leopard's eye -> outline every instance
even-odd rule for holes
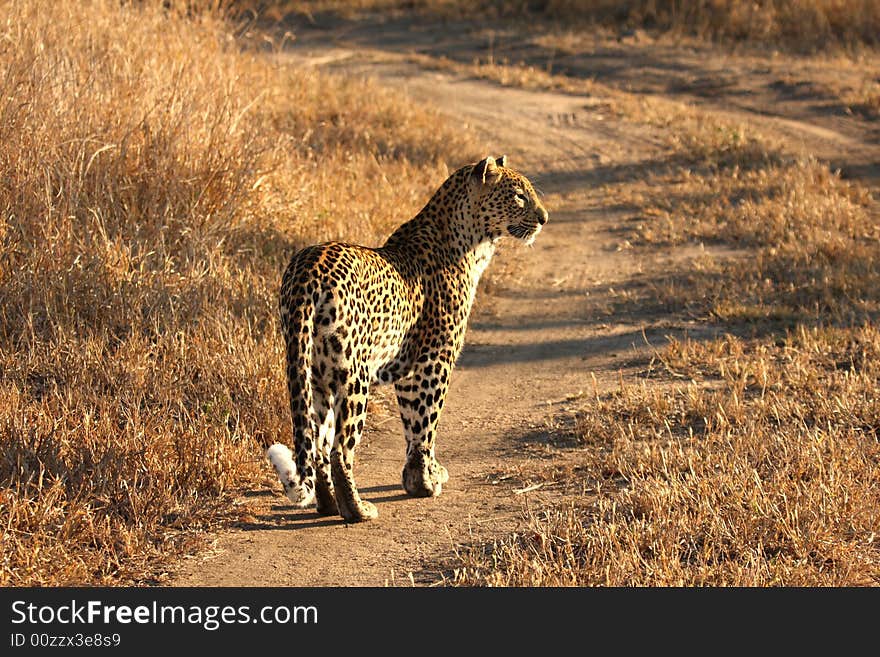
[[[527,199],[526,198],[524,191],[517,189],[513,191],[515,191],[515,201],[520,207],[524,207]]]

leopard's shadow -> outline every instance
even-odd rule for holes
[[[344,524],[340,516],[322,516],[315,512],[299,513],[293,511],[264,514],[255,521],[249,522],[242,522],[235,524],[237,528],[246,531],[287,530],[296,530]],[[276,506],[273,510],[287,507]]]
[[[245,531],[280,530],[296,530],[345,524],[340,516],[323,516],[314,511],[299,511],[283,504],[277,504],[270,507],[271,513],[262,514],[254,521],[236,523],[236,527]],[[400,490],[400,485],[379,485],[360,489],[363,498],[374,503],[383,503],[403,501],[409,499],[408,495]],[[373,497],[370,493],[401,491],[397,493],[378,497]]]

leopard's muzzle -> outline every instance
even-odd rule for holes
[[[548,211],[541,207],[537,208],[531,220],[524,220],[517,223],[508,225],[507,229],[510,235],[525,242],[526,245],[531,245],[542,228],[548,219]]]

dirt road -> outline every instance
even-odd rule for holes
[[[467,78],[457,73],[421,69],[407,59],[405,40],[353,35],[343,32],[300,39],[290,56],[308,64],[375,76],[477,130],[494,155],[507,153],[510,165],[527,174],[545,194],[551,218],[533,248],[506,248],[492,265],[514,271],[493,286],[491,300],[480,300],[470,324],[465,350],[455,370],[439,433],[437,455],[451,475],[439,499],[409,499],[399,485],[405,445],[397,417],[381,413],[373,415],[357,458],[356,475],[362,495],[379,506],[379,520],[354,526],[287,507],[279,485],[249,492],[245,499],[255,507],[254,519],[220,536],[211,555],[185,562],[173,583],[186,586],[241,585],[321,586],[344,585],[433,584],[441,578],[456,547],[521,528],[523,506],[557,494],[551,488],[523,493],[529,466],[535,459],[564,458],[549,441],[572,398],[597,386],[601,389],[616,385],[620,370],[650,355],[647,342],[662,343],[663,335],[688,325],[682,318],[652,317],[634,312],[609,316],[605,309],[632,281],[687,255],[684,250],[649,253],[620,249],[619,225],[622,210],[597,200],[590,191],[622,171],[634,172],[661,152],[660,134],[603,112],[603,98],[521,90]],[[818,124],[813,131],[796,118],[780,120],[780,135],[795,129],[806,148],[845,150],[855,137]],[[750,111],[726,105],[718,110],[750,119]]]

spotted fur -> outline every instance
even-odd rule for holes
[[[402,484],[408,494],[419,497],[439,495],[449,473],[435,458],[435,436],[453,367],[463,345],[467,322],[479,279],[491,260],[498,239],[507,234],[530,244],[549,217],[528,179],[506,166],[505,158],[488,158],[452,173],[417,216],[398,228],[381,248],[374,249],[337,242],[308,247],[294,255],[283,276],[280,299],[281,324],[286,346],[287,376],[293,427],[293,451],[278,443],[267,452],[292,503],[303,508],[314,503],[319,514],[340,514],[349,523],[377,517],[376,507],[360,498],[353,477],[354,453],[363,432],[370,385],[394,383],[407,444]]]

